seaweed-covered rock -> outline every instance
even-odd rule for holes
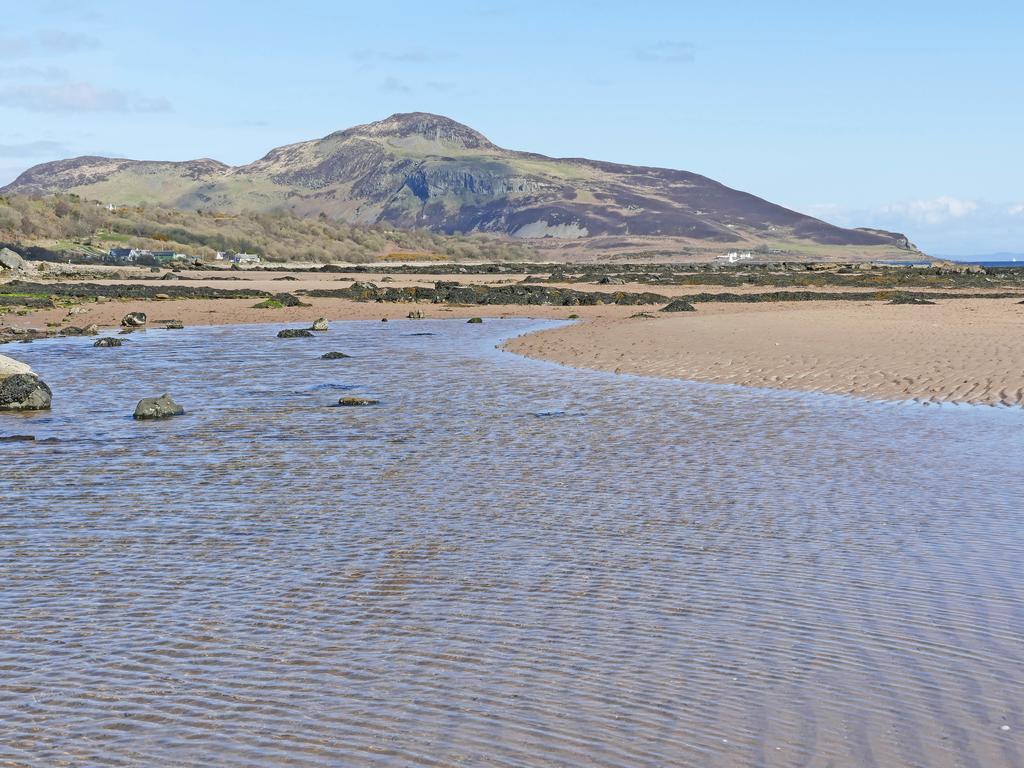
[[[49,387],[35,375],[30,373],[20,373],[0,379],[0,411],[23,411],[44,410],[51,409],[52,393]]]
[[[132,417],[139,420],[167,418],[185,414],[184,408],[178,404],[167,394],[154,398],[145,398],[139,401]]]
[[[329,322],[325,318],[321,317],[313,322],[310,330],[315,331],[325,331],[329,330]]]
[[[338,405],[342,407],[356,407],[376,405],[380,401],[367,398],[348,396],[350,397],[343,397],[338,401]]]
[[[472,317],[467,320],[468,325],[469,324],[479,324],[483,323],[483,319],[480,317]]]
[[[675,299],[665,306],[659,311],[666,312],[671,312],[696,311],[696,308],[688,301],[684,299]]]
[[[104,337],[94,342],[93,346],[99,348],[108,348],[121,347],[123,344],[123,340],[112,337]]]
[[[170,330],[177,330],[184,329],[184,323],[180,320],[173,319],[164,321],[164,325],[165,329]]]
[[[306,329],[285,329],[278,332],[277,337],[280,338],[302,338],[313,337],[314,334],[310,331]]]
[[[891,298],[893,299],[887,303],[891,305],[935,305],[936,302],[909,294],[899,294]]]
[[[147,322],[147,315],[142,312],[131,312],[122,317],[121,325],[126,328],[136,328],[145,326]]]
[[[333,360],[350,358],[351,356],[342,352],[336,351],[332,351],[326,353],[322,355],[320,359],[325,360]]]

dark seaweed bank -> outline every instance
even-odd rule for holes
[[[701,285],[731,287],[758,286],[786,288],[803,287],[924,288],[947,289],[965,288],[1024,287],[1024,267],[1014,266],[998,267],[942,262],[922,264],[791,262],[642,264],[638,263],[548,263],[528,262],[468,264],[422,262],[414,264],[389,265],[385,264],[327,265],[305,269],[297,269],[284,266],[263,266],[260,271],[353,274],[458,276],[463,275],[507,275],[511,278],[521,275],[526,283],[591,283],[598,284]]]
[[[373,283],[356,281],[347,289],[318,289],[299,292],[306,296],[395,303],[416,302],[465,305],[551,305],[555,306],[636,305],[667,304],[674,300],[659,293],[618,291],[614,292],[585,291],[528,284],[502,285],[498,286],[468,285],[450,281],[437,281],[433,287],[381,287]],[[1019,293],[939,293],[884,290],[871,292],[831,291],[781,291],[757,293],[701,293],[681,298],[690,303],[744,303],[822,301],[871,301],[903,303],[917,303],[934,299],[1017,298]]]

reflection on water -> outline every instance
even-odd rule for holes
[[[53,765],[1020,766],[1024,760],[1024,597],[1021,586],[1024,413],[1008,409],[880,404],[843,398],[658,381],[567,370],[494,351],[496,340],[532,326],[521,321],[342,323],[315,339],[276,340],[276,328],[255,326],[134,334],[122,349],[94,349],[81,338],[39,343],[16,349],[55,389],[55,410],[42,416],[0,416],[0,432],[60,438],[59,444],[0,443],[0,765]],[[166,391],[187,408],[187,416],[156,424],[129,419],[137,399]],[[330,408],[341,392],[382,400],[374,408]],[[352,359],[323,362],[318,356],[336,348]]]

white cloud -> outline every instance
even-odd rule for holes
[[[803,209],[810,214],[844,227],[869,227],[902,232],[927,253],[968,255],[992,253],[1000,251],[1024,252],[1024,203],[996,203],[964,197],[944,196],[888,203],[869,208],[858,208],[828,203],[807,206]]]
[[[150,97],[135,91],[99,88],[87,83],[78,82],[54,85],[22,85],[0,88],[0,107],[19,108],[34,112],[165,112],[172,110],[170,103],[161,97]]]
[[[911,221],[927,224],[939,224],[954,219],[960,219],[968,216],[978,210],[979,205],[976,201],[969,199],[963,199],[950,196],[941,196],[935,198],[914,200],[900,203],[896,203],[880,206],[878,212],[882,215],[893,215],[902,217]]]

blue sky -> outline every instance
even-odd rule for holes
[[[687,169],[842,225],[877,226],[902,230],[931,253],[965,254],[1024,250],[1024,79],[1018,38],[1024,26],[1024,5],[1001,2],[864,2],[839,6],[815,2],[488,2],[328,2],[324,0],[147,3],[37,0],[5,4],[0,31],[0,185],[37,162],[80,154],[107,154],[144,159],[187,159],[206,156],[234,164],[250,162],[272,148],[404,111],[434,111],[468,123],[502,146],[536,152]]]

